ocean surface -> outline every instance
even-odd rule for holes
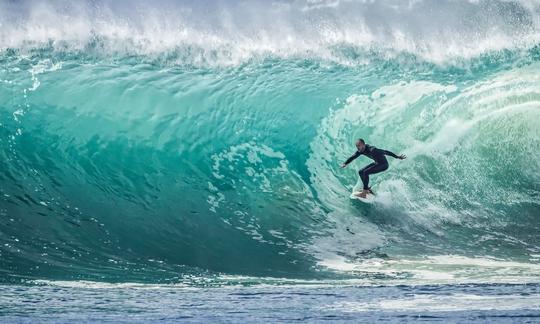
[[[351,1],[327,0],[225,1],[0,0],[0,322],[166,321],[219,322],[363,321],[540,322],[540,2],[531,0],[513,1]],[[361,156],[344,170],[338,166],[355,151],[354,140],[362,137],[368,143],[409,157],[403,161],[390,159],[390,170],[370,177],[376,197],[372,205],[348,198],[358,184],[357,170],[372,161]]]

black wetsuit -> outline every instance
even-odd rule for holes
[[[380,149],[366,144],[363,152],[357,151],[350,157],[345,161],[345,165],[347,165],[362,154],[376,161],[359,170],[359,175],[363,183],[363,190],[369,190],[369,175],[378,173],[384,171],[389,168],[388,162],[385,156],[386,154],[395,158],[399,158],[397,155],[389,151]]]

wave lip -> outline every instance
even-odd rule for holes
[[[429,62],[442,63],[479,56],[503,50],[528,49],[540,43],[540,5],[529,1],[414,1],[406,3],[398,1],[356,2],[297,1],[289,3],[273,3],[261,1],[240,4],[216,2],[195,3],[164,1],[159,2],[142,0],[127,3],[110,1],[84,1],[75,3],[67,1],[8,1],[0,4],[0,49],[13,49],[28,50],[47,47],[62,51],[89,51],[105,55],[127,54],[175,56],[177,61],[198,64],[238,64],[254,57],[271,55],[277,57],[307,56],[349,64],[366,63],[358,57],[359,53],[374,51],[393,58],[397,53],[408,53]]]

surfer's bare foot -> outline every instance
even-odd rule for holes
[[[360,192],[357,196],[361,198],[366,198],[366,197],[369,192],[369,190],[362,190],[362,192]]]

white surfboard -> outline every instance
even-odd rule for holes
[[[358,196],[361,192],[357,191],[353,191],[350,196],[351,199],[353,199],[366,203],[373,203],[375,199],[375,196],[372,194],[367,194],[366,198],[362,198]]]

